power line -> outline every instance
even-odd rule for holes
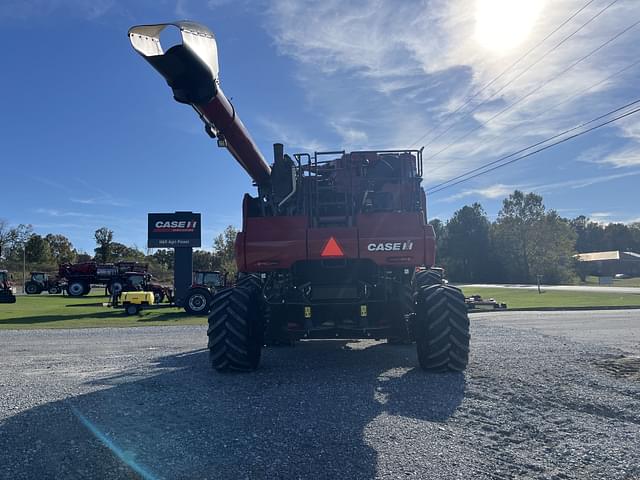
[[[550,141],[563,136],[573,131],[578,130],[586,126],[604,118],[612,114],[625,109],[640,102],[640,98],[636,100],[604,114],[600,116],[554,135],[534,144],[528,146],[510,154],[459,175],[427,189],[427,192],[438,189],[441,187],[454,181],[498,163],[531,149],[549,142]]]
[[[640,101],[637,100],[589,121],[578,125],[546,139],[528,146],[522,149],[500,158],[492,162],[488,163],[436,185],[427,189],[428,191],[437,188],[492,165],[512,157],[537,146],[541,145],[566,134],[590,124],[611,114],[624,109]],[[637,65],[640,64],[640,58],[614,73],[602,79],[583,90],[555,105],[552,109],[553,110],[579,96],[583,95],[591,90]],[[523,135],[515,140],[517,140],[526,136]],[[430,172],[436,171],[436,168]]]
[[[539,47],[546,41],[591,4],[596,0],[590,0],[584,5],[564,21],[538,43],[527,51],[498,75],[485,85],[459,107],[454,111],[448,114],[443,121],[444,122],[461,110],[480,94],[508,72],[522,60]],[[606,6],[584,23],[576,30],[564,38],[558,43],[544,53],[539,59],[517,75],[495,92],[487,99],[477,105],[471,110],[465,113],[466,116],[473,112],[496,96],[508,86],[527,72],[541,61],[597,18],[619,0],[614,0]],[[446,129],[436,136],[430,139],[424,146],[426,148],[453,128],[455,121],[446,128]],[[411,145],[416,145],[429,134],[438,128],[437,126],[432,128]]]
[[[467,137],[472,133],[485,126],[493,120],[510,110],[532,95],[576,66],[616,40],[623,35],[640,24],[640,20],[638,20],[601,44],[592,51],[578,59],[563,70],[538,86],[525,95],[520,98],[515,102],[500,111],[470,130],[447,145],[437,152],[426,159],[427,160],[433,159],[456,144],[459,141]],[[442,164],[439,168],[443,166]]]
[[[529,157],[553,147],[586,134],[622,119],[634,114],[640,112],[640,108],[635,109],[588,129],[565,138],[513,159],[501,164],[475,174],[471,176],[433,190],[428,192],[431,195],[478,177],[521,160]]]

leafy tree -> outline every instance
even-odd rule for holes
[[[225,228],[224,232],[220,234],[214,239],[213,246],[213,254],[214,258],[213,267],[215,269],[220,269],[228,272],[232,277],[237,272],[237,268],[235,260],[235,241],[238,231],[232,226],[230,225]]]
[[[11,243],[12,236],[8,221],[0,218],[0,260],[2,260],[7,253],[6,251]]]
[[[633,248],[632,250],[637,253],[640,253],[640,222],[635,222],[631,224],[630,223],[629,227],[633,240]]]
[[[446,227],[444,223],[439,219],[435,218],[429,222],[434,229],[436,240],[436,261],[439,266],[448,267],[446,252]]]
[[[604,238],[607,251],[608,250],[628,251],[633,249],[634,245],[634,240],[632,232],[627,225],[620,223],[609,223],[604,229]]]
[[[575,249],[580,253],[592,252],[605,250],[607,249],[605,237],[604,227],[599,223],[591,221],[586,216],[579,216],[571,221],[571,224],[577,235],[576,244]]]
[[[112,242],[110,245],[110,260],[115,262],[120,261],[143,261],[145,257],[143,252],[134,247],[130,247],[121,243],[117,242]]]
[[[76,261],[77,253],[71,242],[66,236],[59,234],[47,234],[45,237],[50,249],[51,255],[54,261],[59,264],[66,263],[71,263]]]
[[[76,257],[75,262],[82,263],[89,262],[93,260],[93,257],[89,254],[85,252],[79,252]]]
[[[105,227],[101,227],[100,229],[96,230],[94,234],[97,246],[95,250],[96,258],[99,261],[105,263],[109,262],[112,256],[113,235],[113,231]]]
[[[9,262],[15,264],[22,263],[24,249],[27,242],[33,233],[32,225],[28,224],[19,224],[19,225],[9,230],[8,237],[8,250],[6,256]]]
[[[528,282],[533,281],[530,260],[532,235],[538,225],[545,218],[545,209],[541,196],[533,193],[526,194],[517,190],[503,201],[503,206],[500,212],[493,232],[495,245],[495,251],[501,252],[501,262],[506,274],[505,281]]]
[[[174,266],[174,254],[173,250],[169,249],[160,249],[155,252],[151,257],[154,261],[158,263],[163,269],[169,270],[173,270]]]
[[[453,216],[446,224],[446,245],[445,249],[447,262],[447,270],[450,278],[459,281],[483,281],[487,279],[489,267],[488,263],[490,247],[490,239],[489,235],[490,223],[480,203],[475,203],[471,206],[466,206],[455,212]]]
[[[193,270],[213,270],[219,268],[219,264],[216,263],[216,259],[214,255],[210,252],[203,250],[197,250],[193,252]]]
[[[573,255],[577,236],[569,221],[558,216],[556,212],[552,210],[546,214],[542,219],[535,223],[531,232],[528,255],[530,273],[533,277],[541,275],[545,283],[561,283],[571,281],[574,273],[574,266]]]
[[[25,245],[25,249],[26,261],[31,264],[40,264],[40,265],[49,263],[52,259],[49,243],[41,236],[33,233],[26,242]]]

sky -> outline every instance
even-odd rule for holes
[[[272,142],[283,142],[287,152],[424,147],[424,188],[428,188],[639,99],[639,81],[640,3],[636,0],[408,0],[400,2],[377,0],[253,0],[1,0],[0,5],[0,43],[4,46],[0,68],[0,216],[12,224],[31,223],[37,233],[63,233],[81,250],[93,251],[93,232],[104,225],[114,230],[114,240],[145,249],[147,213],[180,210],[203,212],[203,246],[210,247],[213,237],[229,224],[239,227],[242,194],[255,191],[243,170],[205,134],[200,121],[189,107],[174,102],[165,81],[130,47],[126,31],[133,25],[188,19],[207,25],[217,36],[221,85],[266,157],[271,158]],[[517,188],[542,194],[546,204],[568,218],[583,215],[598,221],[640,222],[640,113],[526,159],[428,196],[429,218],[446,219],[464,205],[479,201],[494,220],[504,197]]]

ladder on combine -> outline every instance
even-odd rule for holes
[[[344,165],[348,160],[344,151],[331,151],[329,152],[315,152],[314,156],[309,158],[309,166],[310,178],[312,178],[310,193],[310,215],[313,227],[347,227],[353,225],[353,213],[351,193],[351,169],[349,164]],[[331,156],[331,159],[323,160],[320,156]]]

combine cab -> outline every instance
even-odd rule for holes
[[[5,270],[0,270],[0,303],[16,303],[15,288],[10,280],[9,273]]]
[[[205,124],[205,131],[227,150],[255,182],[258,191],[253,195],[245,194],[242,206],[243,225],[235,243],[239,278],[234,286],[220,289],[212,298],[208,332],[211,363],[216,370],[250,371],[257,368],[265,338],[284,342],[304,338],[369,338],[416,343],[420,366],[429,371],[461,371],[467,367],[469,343],[469,325],[463,293],[442,282],[441,273],[430,270],[435,260],[435,237],[433,228],[426,221],[426,197],[422,186],[422,151],[411,149],[285,153],[283,144],[274,144],[273,165],[268,165],[221,89],[218,77],[217,47],[213,34],[205,27],[188,21],[171,24],[137,26],[128,31],[133,48],[165,77],[177,101],[192,106]],[[183,43],[164,49],[159,34],[167,27],[179,29]]]

